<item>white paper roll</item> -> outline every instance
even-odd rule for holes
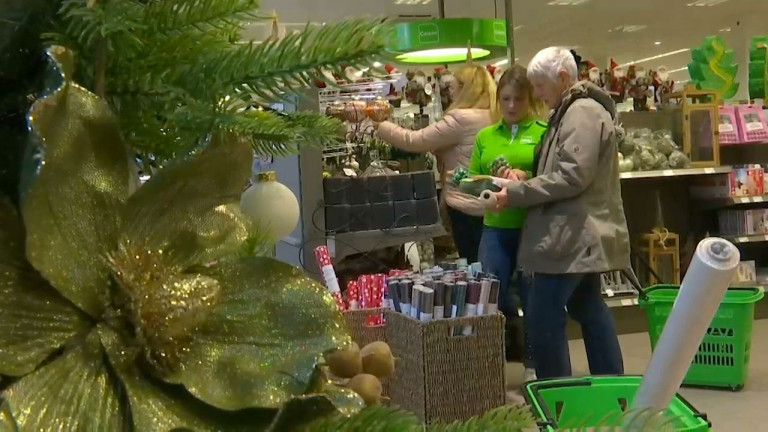
[[[486,209],[495,209],[497,202],[495,195],[492,191],[488,190],[483,190],[480,195],[479,198],[481,202]]]
[[[633,404],[633,412],[656,412],[667,408],[678,390],[698,350],[700,344],[727,290],[733,274],[737,268],[740,260],[739,250],[731,243],[721,238],[706,238],[699,243],[693,258],[679,290],[678,295],[658,341]]]

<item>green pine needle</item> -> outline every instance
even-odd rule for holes
[[[89,0],[63,0],[58,16],[57,33],[48,36],[49,41],[66,46],[76,52],[76,81],[94,92],[99,87],[97,63],[106,64],[106,79],[101,82],[109,102],[117,114],[127,142],[138,153],[152,156],[160,163],[186,154],[202,145],[211,133],[223,129],[242,134],[250,140],[258,153],[278,156],[297,152],[301,145],[323,146],[337,141],[339,124],[318,114],[298,113],[282,117],[272,113],[239,112],[223,106],[223,101],[240,106],[283,101],[287,94],[301,94],[317,80],[325,80],[323,70],[339,71],[342,66],[365,67],[380,59],[388,40],[390,28],[379,20],[357,19],[316,27],[308,27],[302,32],[289,34],[282,40],[271,38],[259,43],[240,43],[240,35],[248,23],[269,18],[258,11],[258,0],[95,0],[89,8]]]

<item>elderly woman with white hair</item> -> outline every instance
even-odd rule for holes
[[[533,84],[535,95],[552,109],[548,128],[536,152],[536,176],[524,181],[509,173],[510,184],[495,196],[498,210],[508,207],[528,208],[528,212],[521,239],[519,262],[528,271],[534,273],[534,282],[529,297],[527,325],[534,351],[537,375],[540,379],[567,376],[572,374],[566,329],[567,314],[581,324],[591,374],[598,375],[623,373],[623,359],[612,316],[602,297],[600,274],[609,271],[630,269],[630,247],[622,199],[618,166],[614,102],[607,93],[588,81],[577,82],[578,70],[573,54],[566,48],[552,47],[540,51],[528,65],[528,76]]]

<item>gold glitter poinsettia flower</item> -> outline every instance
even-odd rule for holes
[[[114,118],[105,101],[72,82],[72,53],[56,46],[49,51],[63,77],[61,86],[33,106],[29,119],[44,158],[21,204],[21,221],[8,200],[0,200],[0,374],[14,378],[4,392],[0,424],[23,430],[151,431],[179,429],[220,430],[257,428],[258,420],[274,418],[274,409],[285,405],[296,411],[298,401],[309,401],[311,409],[325,411],[330,401],[312,396],[296,397],[318,388],[317,363],[321,353],[349,342],[331,296],[293,267],[268,258],[243,257],[239,253],[248,236],[248,223],[238,206],[240,194],[250,174],[252,155],[249,145],[237,139],[213,143],[194,157],[165,168],[139,188]],[[358,404],[359,399],[338,391],[330,399]]]

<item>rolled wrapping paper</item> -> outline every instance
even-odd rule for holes
[[[480,281],[481,286],[479,302],[478,301],[477,315],[481,315],[488,314],[487,310],[489,306],[490,292],[492,283],[491,279],[485,278]]]
[[[444,298],[443,303],[444,311],[443,318],[450,318],[452,313],[452,301],[453,295],[455,288],[455,282],[449,278],[444,281]]]
[[[491,315],[498,312],[498,306],[500,287],[500,281],[497,279],[492,279],[489,293],[488,306],[486,312],[487,315]]]
[[[655,348],[630,412],[639,413],[666,410],[677,392],[694,358],[710,324],[727,290],[733,274],[739,265],[740,257],[739,251],[733,244],[721,238],[706,238],[699,243],[681,286],[678,295]],[[632,423],[643,423],[642,421],[634,422],[628,419],[628,430],[632,429]]]
[[[323,245],[315,248],[316,261],[322,272],[324,283],[329,293],[331,294],[340,310],[345,310],[346,308],[342,297],[338,280],[333,267],[328,247]]]
[[[452,295],[451,314],[451,318],[455,318],[460,317],[464,315],[464,310],[468,284],[463,281],[459,281],[454,285],[454,289]],[[452,330],[454,335],[461,335],[461,328],[456,327]]]
[[[496,196],[491,190],[485,190],[480,193],[479,199],[482,205],[487,209],[492,209],[496,208],[497,202]]]
[[[422,288],[420,295],[419,320],[423,322],[430,322],[433,318],[434,310],[434,306],[435,290],[428,288]]]
[[[445,285],[443,281],[435,281],[433,285],[434,294],[433,297],[434,310],[433,311],[433,319],[443,319],[445,311],[444,309],[445,293]]]
[[[463,316],[471,317],[478,315],[478,304],[480,299],[481,289],[481,284],[477,281],[470,281],[468,285],[464,315]],[[462,334],[466,336],[471,335],[473,330],[472,326],[468,325],[463,327]]]
[[[403,280],[400,284],[401,312],[406,315],[410,316],[411,306],[411,297],[412,293],[413,281],[409,280]]]
[[[347,290],[346,292],[348,308],[350,310],[355,310],[359,309],[359,303],[358,299],[359,291],[359,286],[357,281],[351,280],[347,282]]]
[[[410,317],[417,319],[419,318],[421,295],[422,290],[426,288],[420,285],[414,285],[412,289],[411,300]]]
[[[397,312],[401,312],[400,305],[400,281],[396,279],[390,279],[388,282],[388,294],[390,299],[389,301],[391,309]]]

